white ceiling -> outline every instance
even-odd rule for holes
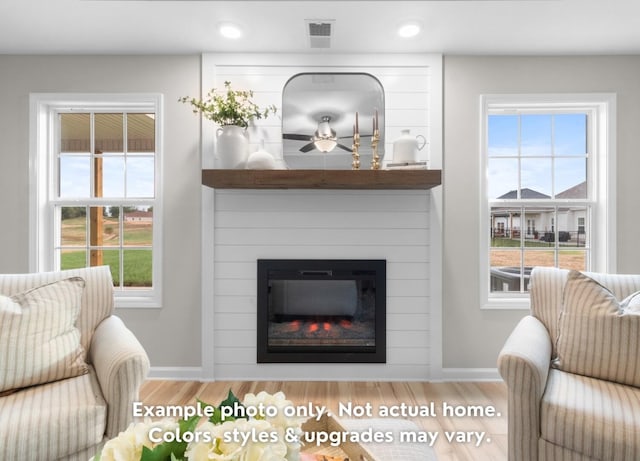
[[[452,54],[640,54],[640,0],[448,0],[414,1],[217,1],[161,0],[157,1],[115,0],[0,0],[0,54],[115,54],[159,54],[217,52],[315,52],[319,53],[358,52],[432,52]],[[332,45],[329,50],[310,49],[305,24],[308,19],[335,19]],[[395,29],[403,20],[418,20],[424,29],[418,37],[407,39],[396,38]],[[225,21],[237,22],[245,29],[245,35],[237,40],[222,39],[218,34],[216,25]]]

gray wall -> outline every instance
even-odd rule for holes
[[[640,227],[640,215],[637,200],[637,187],[640,170],[640,57],[484,57],[446,56],[444,62],[444,208],[443,295],[444,303],[443,366],[451,368],[472,368],[495,367],[497,354],[512,328],[526,311],[481,311],[478,302],[479,284],[477,268],[479,263],[478,233],[480,228],[477,198],[479,175],[479,95],[491,93],[519,93],[604,92],[617,94],[617,266],[620,273],[640,273],[640,243],[637,238]]]
[[[200,61],[198,56],[0,56],[0,242],[0,273],[28,271],[28,222],[29,146],[28,97],[30,92],[159,92],[165,95],[165,158],[164,305],[162,309],[120,310],[120,314],[147,348],[154,366],[200,366],[200,195],[199,120],[183,105],[174,103],[180,95],[197,95],[200,87]],[[444,204],[445,222],[443,262],[444,298],[443,364],[445,368],[494,368],[498,350],[524,311],[480,311],[478,299],[478,240],[479,220],[477,211],[479,95],[485,93],[587,92],[613,92],[618,94],[617,160],[618,228],[618,272],[640,273],[640,245],[637,238],[640,221],[635,186],[640,169],[640,57],[481,57],[447,56],[444,61]]]
[[[0,273],[28,272],[28,250],[29,120],[29,93],[34,92],[144,92],[161,93],[165,95],[164,220],[164,304],[162,309],[119,309],[118,313],[146,347],[154,366],[200,366],[200,221],[201,181],[199,149],[200,131],[199,117],[194,116],[187,107],[177,102],[179,96],[200,94],[200,56],[45,56],[0,56],[0,229]]]

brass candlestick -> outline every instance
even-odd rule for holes
[[[360,143],[360,136],[358,132],[355,132],[353,136],[352,155],[353,160],[352,161],[352,170],[360,170],[360,155],[358,150]]]
[[[371,143],[372,149],[372,153],[371,170],[380,170],[380,158],[378,152],[378,145],[380,137],[379,136],[379,129],[374,129]]]
[[[360,143],[359,126],[359,116],[357,111],[355,114],[355,122],[353,131],[353,135],[352,156],[353,157],[352,164],[352,170],[360,170],[360,155],[358,151]]]

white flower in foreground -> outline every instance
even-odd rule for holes
[[[149,437],[149,433],[153,428],[157,428],[161,429],[161,433],[175,430],[179,425],[174,421],[169,419],[165,419],[160,421],[152,422],[148,420],[138,423],[131,423],[127,429],[119,434],[117,437],[106,442],[101,452],[100,461],[139,461],[141,457],[144,445],[151,450],[158,444],[151,441]]]
[[[201,437],[199,441],[194,442],[189,445],[185,454],[189,461],[286,461],[287,447],[277,430],[269,422],[262,420],[250,420],[241,419],[233,421],[227,421],[219,425],[214,425],[210,422],[206,422],[197,428],[200,434],[209,433],[212,437]]]
[[[297,417],[294,405],[290,400],[287,400],[283,392],[278,392],[274,394],[270,394],[265,391],[261,391],[257,395],[250,393],[246,394],[242,403],[246,407],[264,408],[269,407],[277,409],[277,413],[274,417],[267,416],[265,419],[277,429],[281,438],[286,441],[287,449],[287,461],[298,461],[301,447],[301,443],[292,441],[288,438],[285,438],[285,433],[294,434],[298,437],[302,436],[301,424],[305,421],[305,418]]]

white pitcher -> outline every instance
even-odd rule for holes
[[[418,153],[426,144],[426,139],[423,135],[412,136],[409,129],[401,129],[401,135],[393,144],[393,163],[416,162],[418,157]]]

